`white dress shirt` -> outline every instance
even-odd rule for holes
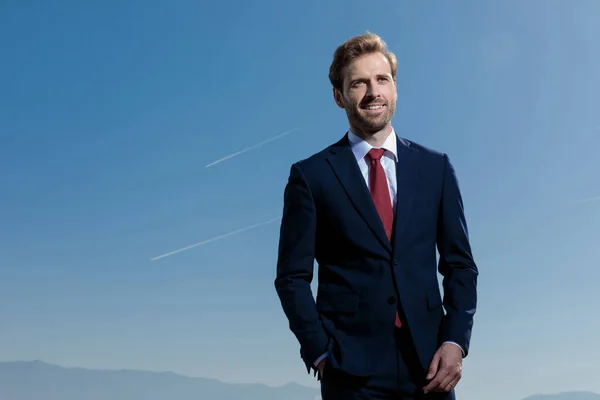
[[[396,173],[397,153],[397,145],[395,132],[393,129],[384,142],[381,147],[385,151],[380,161],[386,176],[394,213],[396,209],[397,191]],[[351,131],[349,131],[348,136],[351,146],[352,151],[356,159],[366,184],[370,188],[369,179],[369,164],[364,156],[374,147]]]

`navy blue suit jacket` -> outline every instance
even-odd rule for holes
[[[365,376],[372,374],[394,328],[396,309],[400,311],[405,329],[409,329],[421,364],[426,371],[435,352],[443,341],[452,341],[461,345],[467,356],[476,306],[476,286],[478,270],[471,253],[461,195],[453,167],[446,155],[397,137],[398,160],[396,168],[398,194],[392,241],[388,240],[346,135],[340,141],[306,159],[292,165],[284,194],[284,207],[280,233],[275,287],[291,330],[299,342],[301,355],[309,372],[318,357],[328,351],[332,365],[354,375]],[[319,264],[316,303],[310,287],[315,259]],[[437,278],[437,270],[443,277],[444,295],[442,299]],[[436,261],[436,245],[440,255],[439,265]]]

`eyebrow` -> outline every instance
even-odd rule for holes
[[[349,79],[349,83],[353,83],[363,81],[368,80],[368,78],[361,77],[359,76],[355,76],[357,77],[352,77]],[[381,74],[375,74],[376,78],[380,78],[383,77],[388,78],[392,78],[392,74],[390,73],[383,73]]]

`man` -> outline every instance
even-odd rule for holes
[[[476,305],[477,268],[471,253],[461,196],[454,170],[447,156],[397,136],[391,124],[397,97],[396,83],[397,61],[379,36],[369,33],[348,40],[336,50],[329,75],[336,104],[346,112],[350,129],[340,141],[306,159],[292,165],[285,191],[275,286],[290,327],[300,344],[300,353],[309,371],[318,372],[323,400],[377,399],[455,399],[454,389],[462,376],[462,359],[467,356]],[[315,258],[319,265],[318,288],[316,303],[310,287]],[[435,268],[443,275],[444,296],[442,301]],[[436,266],[436,244],[441,256]]]

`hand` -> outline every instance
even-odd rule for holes
[[[317,368],[319,372],[319,376],[322,377],[323,377],[323,371],[326,363],[328,359],[328,357],[324,357],[317,365]]]
[[[439,348],[435,354],[430,365],[426,379],[430,381],[423,389],[425,393],[432,392],[449,392],[455,388],[462,376],[462,351],[457,345],[450,343],[446,343]]]

